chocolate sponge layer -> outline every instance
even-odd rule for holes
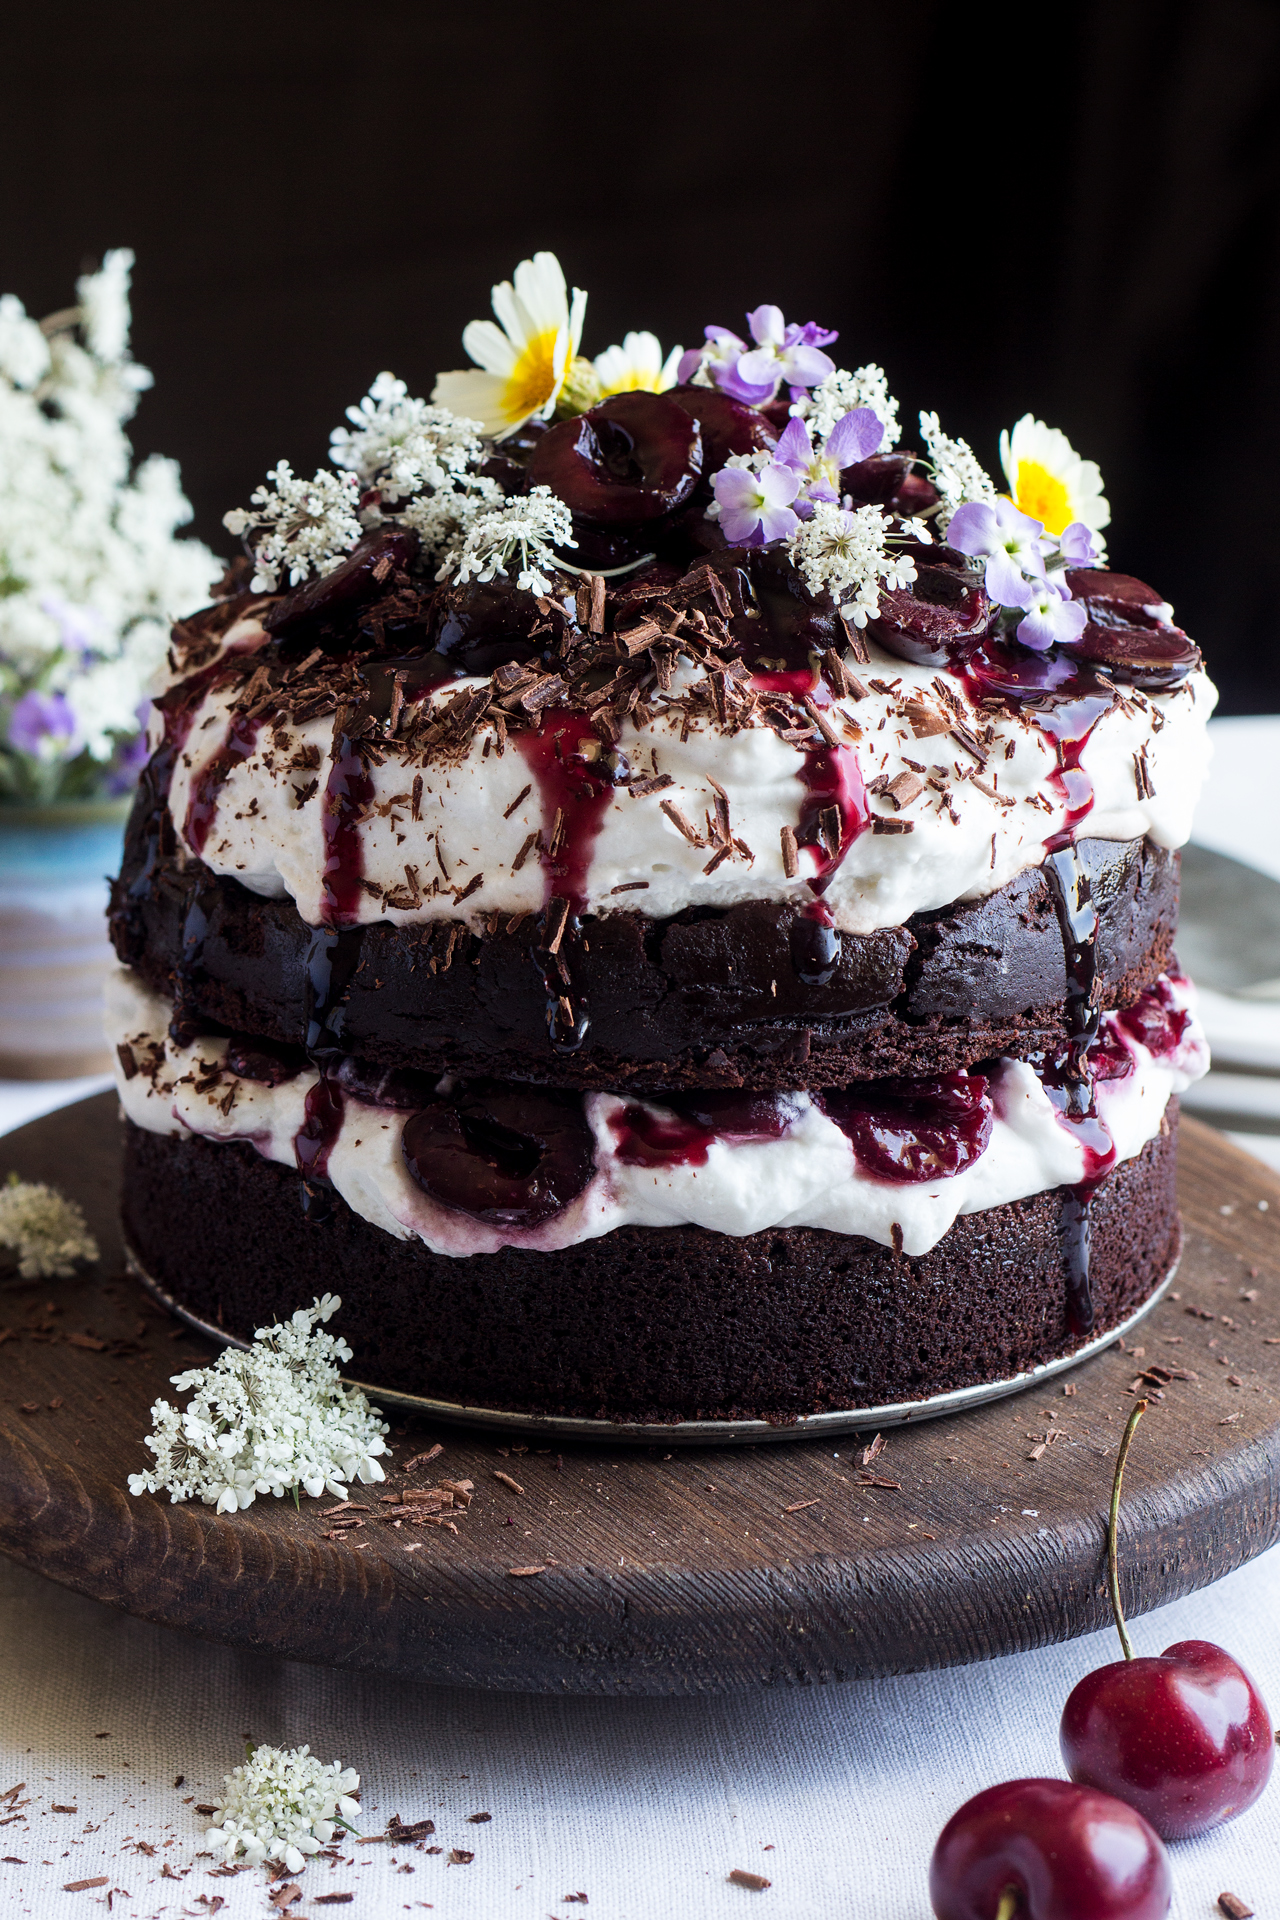
[[[316,982],[328,998],[326,1043],[389,1065],[582,1087],[660,1089],[695,1084],[790,1089],[895,1074],[925,1076],[1001,1054],[1027,1055],[1060,1047],[1066,1035],[1064,949],[1043,871],[1033,868],[985,899],[915,916],[904,926],[841,939],[839,959],[827,984],[805,983],[805,941],[811,927],[795,906],[760,902],[657,921],[626,911],[569,924],[552,961],[542,914],[472,934],[461,921],[400,926],[384,922],[329,936],[304,924],[290,900],[265,899],[170,854],[144,870],[139,842],[132,841],[113,893],[111,924],[116,951],[157,991],[177,999],[185,1018],[302,1044],[315,1008]],[[1128,1004],[1170,964],[1177,913],[1178,856],[1148,843],[1085,840],[1078,847],[1100,915],[1096,999],[1106,1009]],[[588,1024],[575,1051],[557,1050],[548,1035],[548,1001],[558,995]]]
[[[697,1228],[628,1227],[552,1255],[513,1249],[452,1259],[393,1237],[356,1216],[337,1196],[323,1224],[304,1218],[300,1175],[259,1157],[250,1145],[149,1134],[126,1122],[125,1233],[146,1270],[186,1309],[244,1339],[326,1290],[342,1295],[340,1330],[354,1350],[353,1376],[383,1386],[492,1409],[636,1419],[785,1417],[909,1399],[1008,1376],[1071,1351],[1082,1340],[1067,1324],[1061,1189],[959,1218],[930,1253],[912,1259],[861,1238],[798,1227],[736,1238]],[[1173,1101],[1158,1136],[1103,1184],[1092,1201],[1092,1286],[1096,1334],[1119,1324],[1157,1288],[1175,1254],[1178,1232],[1175,1193],[1177,1101]]]

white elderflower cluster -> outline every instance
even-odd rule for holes
[[[223,525],[236,536],[250,535],[249,543],[257,566],[251,585],[254,591],[275,592],[283,574],[293,586],[314,573],[325,574],[337,567],[360,539],[363,530],[358,515],[360,488],[353,474],[319,470],[310,481],[295,476],[286,460],[267,473],[267,484],[254,490],[249,509],[235,509],[224,514]]]
[[[936,515],[940,530],[944,535],[954,514],[966,501],[993,501],[996,497],[995,486],[966,441],[949,437],[942,432],[937,413],[921,411],[919,418],[931,479],[942,497]]]
[[[251,1749],[248,1760],[224,1778],[225,1792],[215,1808],[214,1821],[204,1836],[209,1847],[222,1853],[228,1866],[243,1852],[249,1865],[257,1866],[268,1860],[281,1862],[290,1873],[302,1872],[308,1855],[314,1855],[361,1811],[356,1797],[361,1777],[352,1769],[319,1762],[307,1745],[287,1750],[262,1744]]]
[[[825,439],[843,416],[856,408],[868,408],[874,412],[884,428],[884,437],[879,451],[888,452],[898,444],[901,436],[897,402],[889,392],[886,373],[879,365],[869,363],[852,371],[837,369],[823,379],[805,399],[790,409],[807,420],[816,438]]]
[[[462,585],[472,578],[484,582],[510,570],[518,555],[520,567],[516,586],[537,594],[551,593],[553,584],[543,569],[556,566],[555,547],[576,547],[570,508],[546,486],[536,486],[526,495],[506,498],[476,513],[446,553],[436,577],[455,577]]]
[[[152,375],[129,357],[131,251],[108,252],[99,272],[80,277],[76,304],[37,323],[13,293],[0,297],[0,655],[0,793],[40,801],[124,788],[148,682],[165,655],[171,621],[201,606],[222,567],[206,546],[175,534],[192,517],[175,462],[154,455],[136,466],[125,427]]]
[[[0,1190],[0,1245],[17,1252],[19,1274],[24,1278],[70,1277],[74,1269],[71,1263],[78,1259],[96,1261],[99,1257],[98,1245],[88,1230],[81,1208],[45,1184],[24,1182],[13,1172]]]
[[[425,489],[450,491],[481,458],[480,423],[454,415],[449,409],[409,396],[405,383],[384,371],[374,381],[367,396],[345,412],[355,431],[341,426],[332,431],[330,453],[334,465],[356,475],[362,490],[377,488],[390,505]]]
[[[168,1491],[175,1504],[197,1497],[221,1513],[248,1507],[258,1494],[305,1493],[348,1498],[347,1485],[354,1477],[368,1485],[386,1477],[376,1457],[385,1454],[387,1426],[362,1392],[342,1387],[337,1362],[351,1359],[351,1349],[339,1338],[314,1330],[342,1304],[337,1296],[325,1295],[284,1323],[258,1330],[248,1352],[227,1349],[213,1365],[171,1377],[176,1389],[195,1393],[185,1412],[160,1399],[152,1407],[153,1431],[144,1444],[157,1456],[154,1469],[128,1477],[132,1495]]]
[[[915,565],[909,556],[889,550],[889,527],[878,507],[865,506],[853,511],[828,502],[816,502],[810,517],[790,539],[791,556],[811,593],[830,592],[844,618],[859,629],[878,613],[881,585],[893,589],[909,585],[916,577]]]

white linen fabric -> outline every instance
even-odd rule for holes
[[[928,1920],[928,1857],[945,1818],[971,1794],[1004,1778],[1062,1774],[1056,1741],[1060,1710],[1075,1681],[1120,1653],[1114,1633],[958,1670],[805,1689],[671,1701],[489,1695],[319,1669],[216,1646],[132,1619],[0,1561],[0,1791],[25,1779],[32,1803],[0,1833],[0,1913],[58,1920],[100,1912],[110,1891],[113,1917],[208,1915],[221,1896],[225,1920],[270,1915],[262,1870],[212,1878],[200,1820],[183,1797],[210,1802],[250,1736],[340,1759],[362,1771],[365,1833],[383,1832],[388,1815],[434,1819],[441,1855],[384,1845],[344,1845],[341,1864],[309,1863],[291,1915],[378,1920],[427,1910],[454,1920],[730,1920],[759,1911],[762,1920]],[[1216,1640],[1242,1659],[1274,1707],[1280,1707],[1280,1552],[1272,1552],[1209,1589],[1133,1623],[1140,1652],[1192,1636]],[[1256,1808],[1215,1835],[1172,1848],[1176,1920],[1209,1920],[1218,1892],[1229,1888],[1264,1916],[1280,1904],[1280,1773]],[[733,1867],[767,1875],[773,1886],[758,1895],[726,1881]],[[351,1907],[314,1904],[315,1893],[354,1892]],[[64,1885],[103,1874],[109,1885],[72,1895]],[[471,1865],[446,1865],[451,1848],[475,1852]],[[161,1878],[162,1863],[186,1878]]]

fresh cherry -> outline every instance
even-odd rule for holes
[[[555,425],[534,447],[528,469],[532,485],[546,484],[568,505],[575,516],[606,527],[634,525],[664,517],[690,497],[703,470],[702,434],[697,419],[670,397],[643,391],[614,395],[583,414]]]
[[[1103,1792],[1050,1778],[1005,1782],[975,1795],[952,1816],[940,1835],[930,1864],[929,1891],[936,1920],[1163,1920],[1170,1907],[1171,1877],[1167,1854],[1157,1834],[1135,1809]]]
[[[317,644],[327,633],[353,621],[360,609],[394,590],[397,574],[403,578],[419,551],[418,534],[406,529],[386,528],[364,535],[347,558],[331,571],[296,587],[264,615],[262,624],[276,639],[292,646]]]
[[[839,489],[842,496],[849,495],[853,505],[876,504],[888,507],[903,518],[918,514],[935,504],[939,497],[937,489],[922,476],[914,472],[915,454],[907,449],[875,454],[841,471]]]
[[[730,455],[773,449],[779,434],[763,413],[714,388],[681,386],[670,390],[669,397],[699,422],[702,431],[703,471],[709,476],[723,467]]]
[[[1137,578],[1100,569],[1067,569],[1066,581],[1075,601],[1084,607],[1089,621],[1078,638],[1069,644],[1072,654],[1105,671],[1112,678],[1147,691],[1164,691],[1175,687],[1200,665],[1201,653],[1187,635],[1167,618],[1164,602],[1156,592]]]
[[[402,1151],[410,1175],[426,1193],[442,1204],[498,1226],[532,1227],[562,1210],[586,1187],[594,1172],[594,1138],[582,1112],[581,1096],[540,1089],[473,1083],[434,1101],[411,1117],[404,1127]]]
[[[1108,1562],[1112,1604],[1125,1658],[1087,1675],[1074,1689],[1063,1712],[1060,1733],[1061,1752],[1073,1780],[1124,1798],[1167,1840],[1200,1834],[1244,1812],[1261,1794],[1271,1774],[1275,1748],[1271,1719],[1255,1685],[1242,1667],[1222,1649],[1205,1641],[1178,1642],[1157,1657],[1134,1657],[1118,1593],[1116,1531],[1122,1478],[1130,1442],[1147,1403],[1140,1399],[1130,1416],[1117,1459],[1108,1529]]]
[[[910,587],[881,591],[879,615],[867,622],[867,633],[892,653],[913,663],[930,666],[951,665],[956,654],[977,643],[990,629],[993,611],[985,590],[975,577],[949,566],[925,563],[917,565],[917,577]]]
[[[820,1106],[852,1142],[856,1159],[866,1172],[887,1181],[905,1185],[954,1176],[979,1158],[990,1141],[994,1115],[988,1080],[983,1075],[954,1073],[932,1079],[891,1079],[857,1083],[821,1094]]]

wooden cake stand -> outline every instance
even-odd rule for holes
[[[730,1449],[578,1445],[400,1421],[387,1486],[353,1492],[360,1527],[335,1528],[331,1501],[261,1499],[236,1516],[127,1493],[127,1475],[144,1467],[150,1407],[176,1372],[211,1357],[213,1348],[164,1314],[126,1271],[116,1217],[119,1157],[114,1094],[104,1094],[23,1128],[0,1145],[0,1172],[53,1183],[81,1203],[103,1252],[100,1265],[70,1280],[0,1279],[0,1550],[63,1584],[140,1616],[226,1642],[317,1662],[394,1671],[428,1680],[515,1690],[671,1694],[833,1679],[962,1663],[1065,1639],[1106,1624],[1105,1517],[1117,1443],[1138,1383],[1153,1399],[1127,1466],[1121,1536],[1123,1601],[1132,1616],[1217,1579],[1280,1538],[1280,1180],[1211,1131],[1184,1118],[1180,1183],[1187,1242],[1174,1287],[1133,1334],[1070,1372],[1000,1402],[891,1433],[868,1467],[862,1457],[872,1433]],[[472,1503],[446,1527],[389,1521],[379,1495],[444,1479],[474,1482]],[[404,1470],[438,1440],[442,1454]]]

